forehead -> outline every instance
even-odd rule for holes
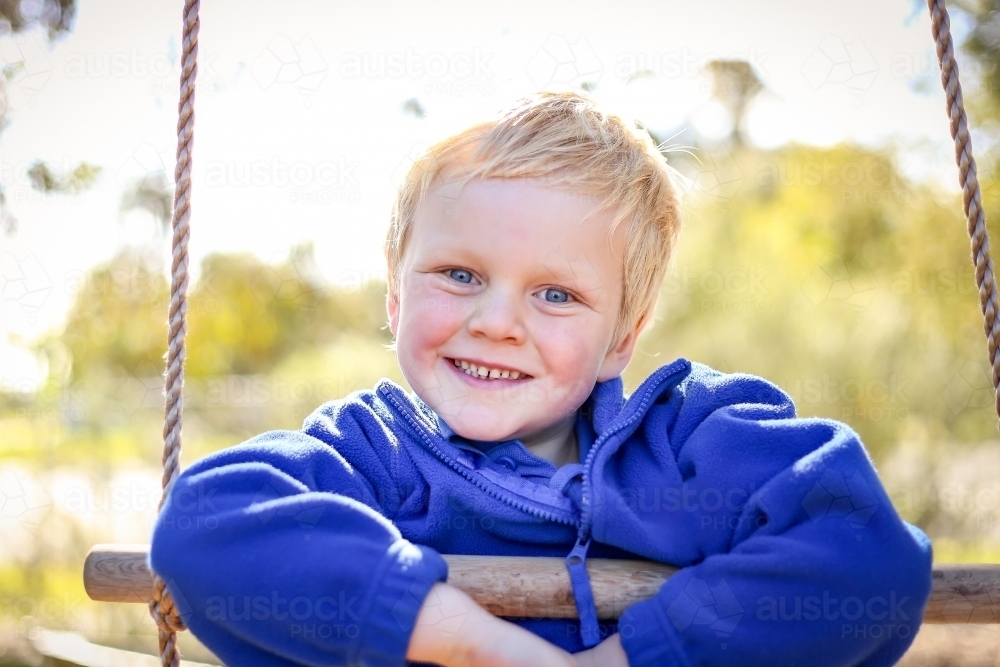
[[[560,186],[551,186],[537,180],[520,179],[473,179],[464,184],[454,180],[437,182],[428,190],[415,215],[406,253],[416,252],[425,255],[464,255],[470,259],[503,258],[511,268],[541,267],[560,274],[587,271],[594,274],[596,280],[603,282],[620,278],[624,245],[623,224],[612,233],[614,211],[600,208],[604,198],[595,194]]]

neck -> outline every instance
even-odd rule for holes
[[[550,462],[557,467],[570,463],[577,462],[579,457],[575,433],[576,414],[575,413],[549,427],[520,439],[531,453]]]

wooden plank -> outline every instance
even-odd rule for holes
[[[94,546],[88,554],[84,566],[84,586],[91,600],[110,602],[140,602],[149,600],[152,587],[152,576],[147,563],[149,546],[145,544],[99,544]]]
[[[516,617],[577,618],[577,611],[565,561],[559,558],[475,556],[443,555],[449,566],[449,583],[463,590],[494,615]],[[591,558],[586,561],[599,619],[617,619],[630,604],[653,596],[676,568],[647,561]]]
[[[966,565],[943,565],[934,568],[932,593],[925,612],[925,622],[967,624],[989,623],[993,624],[1000,623],[1000,565],[992,564],[970,564]]]
[[[564,560],[559,558],[444,555],[449,567],[449,583],[465,591],[491,613],[501,616],[548,618],[576,618],[576,608]],[[939,565],[934,568],[932,593],[925,612],[924,622],[964,624],[1000,623],[1000,565]],[[147,602],[150,596],[151,575],[147,566],[148,544],[98,544],[88,554],[84,567],[84,585],[89,596],[96,601]],[[615,619],[632,603],[652,596],[677,569],[650,561],[599,559],[586,560],[599,618]]]

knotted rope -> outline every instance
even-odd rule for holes
[[[163,468],[162,485],[163,490],[158,509],[162,508],[179,473],[183,400],[182,392],[184,373],[188,278],[188,244],[190,233],[189,223],[191,214],[191,174],[193,142],[195,87],[196,83],[200,0],[186,0],[183,13],[183,41],[178,112],[175,188],[172,221],[171,297],[168,318],[168,351],[164,386],[165,400],[162,464]],[[162,579],[154,573],[152,598],[149,602],[150,613],[158,627],[159,649],[163,667],[179,667],[180,655],[176,643],[176,632],[187,628]]]
[[[964,104],[957,63],[954,57],[953,41],[950,30],[950,21],[945,0],[927,0],[930,13],[937,54],[950,122],[950,131],[955,143],[956,162],[959,170],[959,180],[963,190],[964,208],[967,219],[975,273],[992,371],[992,379],[995,390],[995,407],[1000,417],[1000,360],[997,353],[1000,346],[1000,323],[998,317],[1000,306],[993,265],[989,252],[989,241],[981,193]]]

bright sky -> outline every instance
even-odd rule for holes
[[[451,132],[492,113],[518,95],[550,85],[596,82],[594,96],[663,132],[689,119],[709,136],[726,126],[717,109],[708,103],[707,82],[699,67],[715,57],[740,57],[751,61],[772,92],[756,105],[749,118],[751,140],[770,147],[791,140],[826,146],[844,140],[876,145],[892,142],[911,147],[910,169],[950,184],[956,179],[926,8],[917,0],[806,2],[791,0],[704,0],[683,2],[506,0],[486,6],[465,2],[403,2],[334,3],[316,2],[206,2],[202,4],[191,249],[194,265],[210,252],[248,250],[272,261],[303,240],[313,240],[322,270],[331,282],[350,283],[382,274],[381,246],[395,185],[413,153]],[[20,231],[0,240],[0,385],[23,384],[37,373],[23,343],[61,324],[84,271],[114,254],[124,244],[143,244],[154,238],[152,220],[142,214],[120,214],[122,188],[138,178],[173,171],[181,0],[81,0],[74,31],[51,47],[36,34],[0,40],[0,64],[24,61],[23,72],[10,86],[11,122],[0,138],[0,175]],[[29,188],[25,170],[37,158],[62,169],[86,161],[104,168],[97,185],[82,195],[45,197]],[[409,98],[417,98],[427,112],[421,120],[402,110]],[[652,74],[626,82],[639,69]]]

